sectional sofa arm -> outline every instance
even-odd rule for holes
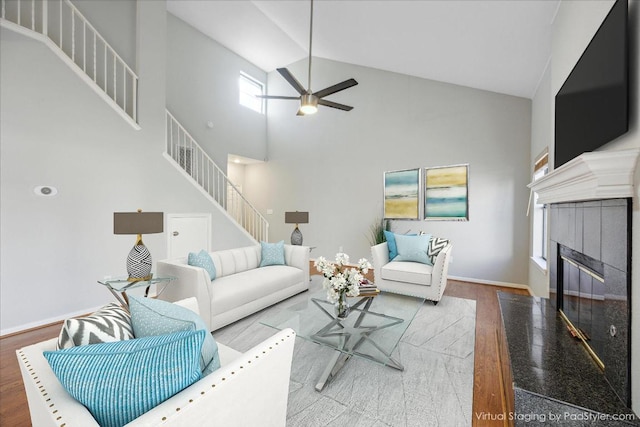
[[[285,257],[285,263],[289,266],[295,267],[300,269],[304,272],[304,276],[308,282],[309,279],[310,271],[309,263],[310,259],[310,248],[306,246],[290,245],[286,244],[284,245]]]
[[[211,319],[211,281],[207,272],[203,268],[191,266],[185,263],[178,261],[163,260],[157,262],[157,275],[164,277],[169,276],[177,278],[168,284],[158,296],[158,298],[167,301],[173,302],[191,297],[196,297],[200,315],[208,326],[209,330],[212,330]]]

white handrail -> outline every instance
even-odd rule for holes
[[[268,241],[268,221],[260,213],[242,194],[226,175],[206,153],[195,140],[167,109],[166,152],[176,163],[188,175],[240,225],[257,241]]]
[[[138,76],[76,7],[68,0],[1,0],[1,19],[46,36],[50,40],[122,110],[137,124],[137,98]],[[57,7],[49,7],[49,3],[58,3]],[[87,38],[93,39],[93,43],[87,43]],[[98,78],[102,71],[102,79]],[[105,55],[99,55],[103,50]],[[88,57],[94,59],[88,61]]]

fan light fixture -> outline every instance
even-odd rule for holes
[[[312,53],[313,8],[313,0],[310,0],[310,20],[309,43],[308,74],[308,87],[305,89],[299,81],[285,68],[278,68],[277,70],[281,75],[299,94],[299,96],[256,95],[257,97],[267,99],[296,100],[300,100],[300,107],[297,114],[299,116],[303,116],[316,113],[319,105],[321,105],[345,111],[351,111],[353,107],[324,99],[325,97],[359,84],[356,80],[352,78],[318,91],[314,92],[311,91],[311,75]]]
[[[318,103],[318,98],[312,94],[306,94],[301,96],[301,103],[300,112],[305,115],[314,114],[318,111],[317,105]]]

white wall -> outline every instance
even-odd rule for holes
[[[423,230],[434,235],[452,238],[454,246],[451,275],[497,282],[523,284],[527,283],[528,227],[526,208],[528,198],[531,100],[416,78],[378,70],[314,58],[314,91],[353,77],[359,85],[327,98],[356,107],[350,113],[322,107],[315,116],[296,117],[297,102],[269,100],[268,129],[269,161],[264,164],[246,166],[245,193],[263,212],[272,208],[275,214],[269,215],[271,240],[289,240],[293,226],[284,223],[284,212],[292,210],[309,211],[309,223],[300,226],[306,245],[315,246],[312,256],[333,257],[341,246],[353,258],[370,257],[369,228],[383,213],[383,172],[402,169],[470,163],[470,222],[394,221],[393,228],[400,232]],[[278,73],[269,73],[269,94],[293,95],[294,91]],[[306,85],[306,60],[289,66],[291,72]]]
[[[136,60],[140,78],[139,93],[139,120],[142,130],[136,131],[108,106],[43,44],[3,29],[0,39],[0,139],[1,162],[0,215],[0,305],[2,334],[47,323],[92,310],[114,299],[108,291],[95,282],[105,276],[126,275],[125,260],[136,236],[113,236],[113,212],[140,209],[168,213],[211,212],[213,220],[212,240],[214,250],[249,244],[249,239],[232,225],[222,213],[211,205],[163,156],[165,132],[166,7],[162,1],[140,1],[137,12],[138,40],[131,40],[139,53]],[[144,235],[144,240],[155,261],[166,257],[167,234]],[[50,198],[37,197],[32,191],[37,184],[57,186],[58,195]],[[123,16],[123,22],[128,22],[131,16]]]
[[[532,130],[529,173],[530,180],[533,180],[533,169],[536,158],[546,147],[550,152],[552,151],[554,134],[553,127],[553,104],[549,100],[554,98],[551,95],[551,63],[550,61],[541,79],[534,97],[532,101]],[[534,255],[532,249],[532,243],[529,246],[529,267],[528,284],[533,295],[541,297],[548,297],[549,293],[549,278],[547,272],[549,270],[543,270],[531,257]],[[533,225],[533,203],[530,207],[530,242],[532,241]]]
[[[73,0],[72,2],[91,24],[108,42],[116,51],[121,58],[133,69],[135,69],[136,63],[136,47],[135,43],[137,31],[137,6],[135,1],[106,1],[84,0]],[[54,7],[50,4],[49,8]]]
[[[266,116],[239,105],[238,79],[241,71],[245,72],[262,82],[266,82],[266,73],[192,27],[173,15],[167,13],[167,104],[169,109],[223,171],[226,171],[228,154],[231,153],[251,158],[262,159],[266,158]],[[212,129],[207,126],[207,122],[212,122]]]
[[[605,1],[563,1],[553,24],[551,98],[548,102],[553,104],[553,98],[559,89],[609,11],[613,3],[611,0]],[[640,146],[640,86],[639,82],[640,70],[640,0],[629,0],[629,17],[630,29],[629,40],[630,62],[629,72],[630,82],[630,114],[629,131],[600,149],[605,150],[616,150]],[[636,190],[636,195],[633,199],[632,226],[632,297],[631,306],[635,308],[640,307],[640,238],[640,167],[636,167],[634,183]],[[632,407],[636,413],[640,412],[640,347],[640,317],[635,309],[632,314]]]

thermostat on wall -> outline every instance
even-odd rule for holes
[[[55,187],[49,186],[38,186],[34,188],[34,193],[39,196],[49,197],[54,196],[57,194],[57,190]]]

